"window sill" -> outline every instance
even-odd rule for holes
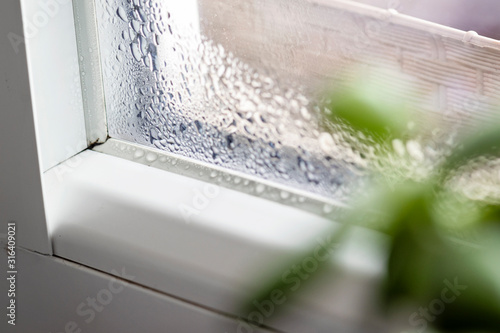
[[[234,316],[246,316],[235,312],[241,306],[241,302],[266,279],[268,273],[276,273],[271,269],[305,247],[323,231],[331,227],[333,222],[306,212],[225,188],[217,188],[200,181],[92,151],[86,151],[45,173],[46,197],[49,232],[56,255],[111,274],[115,267],[125,267],[139,284],[197,305]],[[292,332],[314,325],[313,331],[331,330],[334,324],[337,328],[349,323],[366,323],[366,318],[379,322],[370,301],[374,283],[379,279],[383,260],[380,256],[358,246],[338,251],[343,267],[339,274],[343,287],[325,288],[331,278],[325,278],[323,284],[307,286],[309,292],[300,294],[297,301],[287,305],[286,318],[277,318],[272,327]],[[365,230],[358,229],[355,237],[379,239],[381,235]],[[181,208],[192,213],[187,220]],[[204,192],[206,200],[199,198]]]

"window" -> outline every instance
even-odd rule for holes
[[[213,167],[238,173],[263,181],[268,185],[243,186],[219,179],[216,172],[188,173],[192,176],[232,187],[294,205],[300,204],[301,196],[293,196],[285,189],[294,189],[324,201],[341,202],[346,199],[367,168],[376,159],[373,146],[353,134],[323,120],[328,110],[322,108],[320,93],[326,87],[346,85],[361,67],[365,78],[387,87],[392,97],[406,100],[407,112],[442,113],[453,122],[486,116],[496,102],[497,81],[494,67],[488,68],[483,61],[465,61],[494,56],[493,43],[484,38],[401,16],[393,11],[378,10],[367,6],[329,1],[193,1],[176,4],[166,1],[98,1],[96,11],[101,59],[108,128],[110,138],[157,149]],[[149,164],[146,153],[140,156],[131,154],[130,158]],[[277,186],[285,190],[270,195],[264,192]],[[416,155],[429,159],[424,146]],[[117,150],[100,147],[101,151],[112,153]]]
[[[119,1],[113,2],[97,1],[97,19],[99,27],[109,132],[110,137],[156,148],[170,153],[304,190],[328,197],[341,198],[356,168],[347,161],[357,156],[331,158],[329,145],[334,142],[330,135],[320,128],[318,115],[303,86],[275,72],[273,64],[259,65],[255,62],[271,58],[270,51],[260,58],[254,50],[253,62],[239,56],[253,47],[250,41],[241,40],[239,45],[236,36],[232,36],[231,46],[224,45],[211,37],[219,33],[215,26],[226,18],[217,19],[212,13],[223,7],[238,8],[233,2],[185,2],[180,6],[165,1],[141,2]],[[255,20],[266,19],[265,12],[273,9],[250,4],[253,9],[243,9],[241,15],[255,15]],[[259,22],[254,22],[249,26],[237,27],[243,33],[261,38],[258,32],[253,29]],[[270,40],[256,40],[259,51],[272,45]],[[280,47],[293,47],[295,41],[282,41]],[[292,22],[293,17],[284,17],[283,27]],[[255,193],[263,192],[264,187],[260,186],[255,189]],[[281,39],[286,38],[284,31],[276,35]],[[303,65],[297,62],[295,70],[300,71]],[[315,47],[312,39],[305,48]],[[248,17],[237,17],[240,22],[247,21]],[[283,191],[282,198],[287,199],[289,194]],[[298,32],[301,28],[290,28]],[[312,59],[304,60],[308,65]],[[320,137],[322,145],[317,145]]]
[[[356,68],[362,68],[366,77],[391,88],[393,95],[406,98],[408,109],[445,115],[450,122],[489,117],[500,87],[496,73],[500,63],[498,41],[403,16],[398,13],[344,1],[227,0],[173,1],[105,0],[68,2],[59,0],[58,16],[27,43],[32,88],[39,132],[51,134],[49,143],[41,144],[42,155],[58,150],[43,168],[48,232],[56,255],[111,274],[117,266],[125,266],[138,284],[226,315],[237,323],[235,308],[242,298],[262,277],[262,267],[282,260],[335,223],[318,215],[334,215],[355,181],[361,177],[371,157],[369,145],[333,124],[322,124],[319,92],[325,84],[346,85]],[[292,330],[297,323],[311,324],[304,331],[332,331],[332,318],[341,318],[334,325],[343,326],[356,321],[370,324],[357,309],[367,309],[362,296],[346,308],[336,293],[322,295],[321,289],[303,301],[293,317],[271,326],[281,330]],[[367,291],[380,272],[378,255],[357,249],[345,256],[346,280],[352,289]],[[49,46],[64,51],[66,63],[38,56]],[[43,220],[36,235],[43,246],[36,249],[50,254]],[[80,76],[50,74],[64,72],[71,62],[79,60]],[[24,12],[40,18],[49,12],[32,10],[35,2],[25,1]],[[416,87],[412,95],[400,88],[409,79]],[[176,174],[146,167],[133,161],[172,171]],[[362,239],[379,237],[364,229]],[[81,115],[68,116],[84,109],[85,125]],[[399,74],[387,75],[386,69],[393,69]],[[277,204],[275,200],[303,210]],[[265,198],[249,197],[246,192]]]

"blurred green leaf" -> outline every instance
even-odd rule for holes
[[[273,278],[267,281],[259,288],[258,292],[251,296],[252,297],[243,303],[242,313],[248,314],[258,310],[254,304],[260,304],[271,299],[271,296],[274,291],[280,291],[282,298],[290,299],[292,294],[297,291],[290,288],[290,281],[293,280],[304,281],[297,271],[290,270],[295,264],[299,263],[306,258],[315,258],[318,244],[314,244],[308,249],[297,255],[286,265],[278,265]],[[336,226],[325,232],[320,236],[326,241],[322,244],[323,248],[332,248],[341,242],[349,228],[348,224],[341,224],[340,227]],[[318,267],[314,274],[316,275],[320,274],[323,267],[331,262],[329,260],[323,261],[318,260],[316,263]],[[282,309],[282,307],[276,307],[273,315],[278,314]],[[282,277],[286,271],[290,271],[286,280]]]
[[[453,151],[451,155],[446,160],[442,167],[445,171],[445,177],[450,172],[465,164],[471,160],[479,156],[500,157],[500,125],[497,121],[492,124],[486,124],[468,135],[464,138],[462,138],[459,147]]]
[[[356,87],[356,89],[347,89],[331,96],[331,102],[327,106],[332,112],[330,119],[335,122],[341,121],[351,126],[354,130],[359,131],[366,135],[378,140],[384,141],[390,134],[397,137],[402,135],[407,129],[409,117],[402,104],[398,101],[390,97],[389,92],[375,86],[364,83]]]
[[[484,236],[478,240],[478,246],[469,247],[468,251],[464,251],[464,246],[455,243],[441,231],[442,225],[434,211],[439,202],[439,198],[435,196],[435,191],[421,184],[403,183],[392,192],[379,193],[383,198],[379,198],[376,202],[396,202],[395,207],[400,206],[396,214],[387,214],[388,218],[392,219],[392,244],[390,248],[388,266],[388,275],[385,285],[385,298],[388,304],[397,304],[398,300],[405,299],[417,304],[425,305],[434,300],[442,300],[443,290],[451,285],[461,286],[466,290],[457,290],[461,294],[451,303],[446,305],[446,311],[436,317],[434,324],[439,328],[448,331],[454,331],[466,329],[477,329],[490,330],[500,327],[500,269],[496,261],[500,256],[500,232],[487,233],[492,239],[486,243]],[[489,222],[500,228],[497,207],[489,207],[488,213],[477,216],[488,217]],[[387,205],[381,208],[390,212]]]
[[[342,237],[352,225],[366,225],[388,234],[392,240],[388,252],[387,277],[382,289],[386,306],[396,305],[401,300],[424,306],[435,300],[441,300],[445,288],[455,291],[453,302],[447,302],[445,311],[431,321],[434,327],[447,332],[470,331],[500,331],[500,266],[498,262],[500,255],[500,206],[475,202],[458,193],[453,193],[445,187],[445,181],[460,167],[479,157],[500,157],[500,124],[494,123],[483,126],[467,136],[460,138],[456,148],[440,167],[441,173],[418,183],[406,180],[388,184],[383,177],[374,177],[373,187],[366,200],[354,202],[350,213],[346,214],[341,232],[332,233],[332,242],[343,242]],[[361,81],[354,88],[337,92],[329,97],[331,101],[327,106],[332,112],[328,117],[330,121],[344,123],[383,145],[388,145],[392,137],[403,137],[406,133],[411,120],[402,103],[390,98],[390,92]],[[265,285],[253,300],[265,300],[274,289],[286,290],[280,275]],[[297,256],[297,262],[310,255],[311,251],[307,251],[301,256]],[[451,229],[463,235],[459,238],[450,234]],[[245,309],[251,311],[252,305]]]

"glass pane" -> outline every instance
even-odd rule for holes
[[[471,108],[481,116],[494,104],[490,99],[496,98],[500,80],[479,60],[485,58],[491,62],[500,61],[495,50],[467,45],[463,41],[434,35],[428,31],[390,22],[390,14],[371,16],[346,8],[345,2],[321,0],[191,0],[187,1],[135,0],[97,0],[97,8],[109,132],[109,136],[153,147],[180,155],[343,201],[353,188],[352,183],[362,178],[368,165],[376,165],[376,147],[368,139],[345,130],[341,126],[323,121],[326,109],[320,108],[320,92],[327,87],[340,86],[361,71],[363,76],[389,88],[392,98],[404,97],[408,110],[431,111],[455,120],[470,116]],[[413,159],[407,163],[411,166],[436,156],[436,148],[432,141],[427,147],[412,141],[405,146]],[[463,47],[481,64],[482,91],[478,89],[477,74],[474,68],[462,66],[464,54]],[[443,61],[441,52],[446,52],[451,62]],[[405,89],[409,81],[415,86],[410,90]]]

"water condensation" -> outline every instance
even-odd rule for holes
[[[404,177],[425,178],[442,155],[431,136],[422,145],[419,140],[393,141],[394,151],[381,153],[389,157],[382,161],[376,157],[381,155],[380,148],[368,138],[352,132],[339,124],[325,123],[324,116],[329,110],[319,107],[320,103],[313,98],[309,87],[302,86],[300,78],[287,76],[259,62],[246,62],[221,45],[200,33],[199,22],[195,12],[190,19],[170,1],[150,0],[97,0],[97,10],[109,132],[111,137],[133,142],[264,179],[342,201],[346,200],[370,167],[394,170],[394,165]],[[293,16],[285,27],[300,32],[300,16]]]
[[[363,158],[338,136],[333,136],[322,128],[319,108],[312,103],[295,83],[279,81],[264,69],[254,68],[236,57],[222,46],[201,35],[193,23],[179,22],[166,1],[120,0],[98,0],[97,7],[109,133],[111,137],[134,142],[248,174],[330,197],[344,198],[347,190],[346,184],[358,177],[363,168]]]

